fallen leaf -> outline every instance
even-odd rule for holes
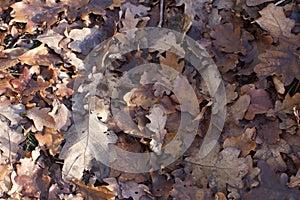
[[[244,118],[245,114],[247,111],[251,101],[251,97],[249,95],[245,94],[245,95],[240,96],[238,100],[232,105],[231,110],[231,114],[232,114],[235,121],[238,124],[240,120]]]
[[[214,45],[221,50],[227,53],[241,53],[245,55],[247,51],[243,44],[241,37],[241,31],[240,27],[235,27],[234,28],[232,23],[225,23],[227,24],[218,25],[214,28],[215,30],[211,32],[211,37],[215,39],[213,42]]]
[[[29,196],[38,198],[47,196],[48,190],[48,186],[49,188],[51,178],[43,173],[43,169],[38,166],[31,158],[23,158],[21,159],[20,160],[20,164],[17,164],[16,167],[17,176],[14,179],[16,185],[13,187],[18,187],[21,194],[25,196]]]
[[[72,179],[74,178],[81,179],[84,170],[88,169],[89,163],[93,158],[100,160],[104,159],[105,152],[109,151],[109,143],[117,143],[117,136],[113,132],[109,132],[106,124],[98,120],[96,115],[93,113],[89,115],[82,117],[75,121],[75,125],[72,126],[64,136],[66,140],[66,142],[63,147],[59,156],[60,158],[65,160],[63,168],[63,177],[66,179]]]
[[[254,115],[267,113],[267,111],[273,107],[273,105],[271,101],[268,93],[263,89],[256,89],[254,85],[250,84],[248,85],[246,85],[241,88],[241,95],[246,94],[250,96],[250,104],[247,111],[245,115],[245,119],[249,120],[253,120],[255,116]]]
[[[258,130],[258,136],[264,141],[269,144],[273,144],[279,141],[280,141],[280,135],[282,132],[282,131],[279,127],[279,121],[278,119],[273,121],[268,121],[266,122],[262,125],[260,130]]]
[[[160,155],[165,135],[167,133],[165,129],[166,121],[167,121],[167,117],[164,112],[164,111],[161,107],[157,106],[153,106],[150,110],[150,114],[145,116],[150,120],[150,123],[149,123],[145,126],[150,129],[154,134],[150,143],[150,147],[156,154]]]
[[[49,26],[53,25],[56,21],[58,16],[58,13],[62,11],[63,7],[57,3],[53,3],[53,1],[48,1],[44,2],[39,0],[32,0],[30,1],[25,1],[17,2],[11,5],[14,11],[13,16],[12,14],[13,18],[12,22],[17,22],[26,23],[26,30],[30,33],[35,33],[35,32],[38,27],[38,25],[42,25],[43,22],[46,22]]]
[[[31,66],[34,65],[40,65],[47,66],[51,64],[55,64],[59,62],[60,61],[59,57],[51,53],[50,52],[47,47],[44,46],[44,44],[41,45],[33,49],[31,49],[26,52],[19,57],[21,63],[23,63]]]
[[[37,133],[34,135],[37,140],[38,141],[40,146],[46,146],[47,149],[49,149],[49,153],[54,156],[60,152],[61,147],[61,143],[62,143],[64,139],[62,135],[59,134],[56,130],[49,128],[45,127],[43,135],[42,133]]]
[[[242,179],[248,172],[247,162],[247,158],[238,158],[239,154],[240,154],[240,150],[233,148],[229,147],[224,149],[219,153],[218,148],[216,148],[212,151],[205,157],[201,159],[197,158],[197,156],[193,157],[189,157],[187,160],[193,163],[193,176],[199,181],[203,177],[207,178],[209,186],[213,191],[225,191],[227,184],[233,187],[238,188],[243,188],[244,186]]]
[[[243,199],[247,200],[258,199],[258,200],[263,199],[297,199],[299,196],[299,190],[297,189],[288,189],[285,185],[283,179],[279,179],[276,175],[272,169],[271,165],[268,164],[264,161],[259,160],[261,161],[258,162],[258,166],[261,170],[260,177],[261,182],[259,186],[246,193],[243,197]]]
[[[36,130],[41,131],[43,130],[44,126],[50,128],[54,128],[55,126],[55,120],[51,115],[50,117],[49,113],[51,109],[49,108],[42,108],[34,107],[27,111],[26,116],[32,120],[33,120]]]
[[[25,140],[25,136],[22,133],[22,132],[21,128],[15,129],[11,129],[6,122],[4,122],[0,120],[0,148],[1,152],[2,152],[0,157],[4,156],[4,157],[8,159],[10,163],[13,163],[15,161],[17,152],[20,148],[18,145],[23,141]]]
[[[120,190],[121,188],[123,198],[128,198],[132,197],[133,199],[134,200],[140,200],[142,196],[146,195],[146,193],[149,193],[149,189],[146,185],[135,183],[137,182],[132,181],[128,181],[124,183],[121,182],[120,185]]]
[[[258,12],[263,16],[255,21],[264,29],[270,32],[271,35],[275,37],[285,36],[286,37],[292,37],[291,29],[295,26],[295,21],[291,19],[286,17],[283,10],[283,7],[277,6],[276,6],[272,3],[260,11]]]
[[[22,118],[21,115],[21,114],[25,109],[24,105],[20,104],[16,105],[14,105],[8,104],[10,105],[0,106],[0,115],[4,116],[6,118],[10,121],[10,126],[15,126],[17,125],[19,120]]]
[[[268,2],[272,2],[275,0],[246,0],[247,7],[248,6],[255,6]]]
[[[62,52],[61,48],[59,47],[59,43],[64,37],[64,36],[57,33],[52,30],[50,30],[48,31],[42,35],[40,35],[36,38],[40,41],[45,44],[47,44],[47,46],[55,51],[56,53],[61,54]]]
[[[87,199],[94,200],[106,199],[109,200],[114,200],[116,195],[111,189],[109,186],[98,186],[96,187],[90,184],[86,185],[83,181],[80,181],[76,179],[72,181],[79,187],[79,191],[83,193],[85,198]]]
[[[254,70],[260,78],[264,78],[268,76],[277,75],[275,76],[280,76],[280,80],[282,81],[285,86],[291,84],[294,78],[300,79],[300,67],[299,69],[300,61],[299,56],[294,52],[298,52],[297,51],[299,38],[291,37],[287,39],[281,39],[278,46],[272,46],[263,53],[258,56],[260,63],[255,66]]]
[[[223,146],[223,148],[229,147],[233,147],[237,148],[241,150],[241,155],[242,157],[246,157],[250,152],[256,149],[256,145],[253,139],[254,139],[254,135],[256,131],[255,127],[251,128],[247,128],[243,134],[239,136],[235,137],[228,138],[224,141]]]
[[[178,71],[178,72],[182,72],[182,70],[184,66],[184,60],[179,60],[180,58],[175,54],[171,52],[167,51],[166,53],[166,57],[160,56],[159,59],[160,63],[164,65],[166,65],[166,67],[171,67]]]
[[[86,55],[97,45],[100,44],[103,39],[104,34],[102,29],[100,28],[84,28],[82,29],[75,29],[71,30],[68,36],[68,37],[72,39],[73,41],[68,44],[68,47],[74,51]]]
[[[263,143],[257,150],[254,156],[254,158],[265,160],[270,166],[274,171],[280,171],[282,172],[286,170],[287,168],[286,164],[281,155],[281,153],[286,153],[287,155],[290,151],[290,147],[288,143],[284,140],[282,139],[276,143],[272,144]]]

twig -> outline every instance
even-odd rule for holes
[[[160,0],[160,18],[158,26],[159,27],[161,28],[163,23],[164,13],[164,0]]]
[[[287,0],[281,0],[277,2],[276,1],[275,6],[277,6],[286,1]]]

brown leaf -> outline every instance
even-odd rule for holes
[[[26,67],[24,67],[22,73],[17,79],[13,79],[11,82],[12,85],[15,91],[19,92],[23,92],[23,91],[27,86],[27,85],[31,79],[32,74],[31,70]]]
[[[256,89],[254,85],[250,84],[251,85],[246,85],[241,88],[241,94],[247,94],[251,97],[250,104],[245,116],[245,119],[249,120],[253,120],[256,114],[262,114],[266,113],[269,109],[273,107],[273,105],[271,101],[268,93],[263,89]]]
[[[258,199],[256,200],[264,199],[297,199],[299,196],[299,190],[297,189],[289,189],[283,184],[285,184],[282,178],[280,181],[272,169],[271,165],[263,161],[259,161],[257,166],[261,169],[260,178],[261,182],[259,186],[253,189],[245,195],[244,194],[243,199],[248,200]]]
[[[246,54],[246,49],[243,45],[241,37],[241,31],[240,27],[235,27],[234,28],[232,23],[225,23],[227,24],[218,25],[214,28],[215,30],[211,32],[211,37],[215,39],[213,42],[214,45],[221,50],[227,53],[239,53]]]
[[[55,126],[55,121],[53,117],[49,115],[50,109],[51,108],[42,108],[34,107],[27,111],[27,115],[26,116],[32,120],[33,120],[35,127],[38,131],[42,131],[44,127],[44,126],[50,128],[54,128]]]
[[[260,136],[265,142],[269,144],[273,144],[281,140],[279,135],[283,132],[282,131],[279,127],[279,121],[277,118],[277,120],[265,122],[262,126],[261,128],[258,132],[258,136]]]
[[[120,31],[125,32],[130,30],[136,28],[137,25],[139,21],[140,20],[133,17],[135,16],[131,13],[130,9],[127,9],[125,13],[125,17],[122,21],[123,26],[120,30]]]
[[[60,5],[51,1],[47,1],[45,2],[38,0],[33,0],[29,1],[25,1],[17,2],[10,6],[12,7],[14,11],[13,18],[12,22],[16,22],[27,23],[26,26],[26,31],[30,33],[34,33],[39,25],[42,25],[43,22],[46,22],[49,26],[53,25],[56,21],[58,16],[58,13],[62,11],[63,7]]]
[[[27,85],[26,89],[23,92],[24,95],[28,96],[35,93],[39,91],[42,91],[48,88],[51,84],[50,82],[46,81],[41,77],[43,76],[38,76],[36,81],[33,79],[31,79]]]
[[[142,184],[139,184],[133,181],[126,181],[128,182],[122,183],[121,181],[120,186],[122,193],[123,198],[128,198],[132,197],[133,199],[134,200],[140,200],[140,198],[148,193],[149,193],[149,189],[146,185]]]
[[[245,132],[241,135],[236,137],[227,138],[224,142],[223,144],[223,148],[229,147],[233,147],[237,148],[241,150],[241,156],[244,157],[248,155],[251,151],[256,149],[256,145],[253,139],[255,137],[253,137],[256,131],[255,127],[251,128],[247,128]]]
[[[41,41],[43,43],[47,44],[47,46],[55,51],[56,53],[61,54],[62,52],[61,48],[59,47],[59,43],[64,37],[64,36],[57,33],[52,30],[50,30],[48,31],[42,35],[39,35],[37,38],[37,40]]]
[[[295,95],[291,97],[288,93],[282,103],[278,99],[275,104],[275,108],[274,109],[270,111],[270,113],[281,114],[279,113],[284,113],[289,114],[293,113],[293,107],[299,105],[300,105],[300,93],[296,93]]]
[[[251,101],[251,97],[248,95],[246,94],[239,97],[239,98],[231,108],[231,114],[232,114],[234,119],[237,124],[239,123],[239,120],[243,119],[246,112],[247,111]]]
[[[60,152],[61,144],[64,139],[56,130],[49,128],[45,127],[43,135],[42,133],[39,133],[35,134],[35,137],[38,141],[40,146],[46,146],[47,149],[49,149],[50,154],[54,156]]]
[[[109,186],[98,186],[96,187],[90,184],[86,185],[85,184],[83,181],[80,181],[76,179],[72,181],[79,187],[79,191],[81,191],[84,195],[86,199],[95,200],[111,200],[115,199],[115,194],[111,189]]]
[[[48,191],[48,189],[50,182],[50,177],[44,174],[42,169],[30,158],[24,158],[20,160],[20,164],[16,165],[17,172],[17,176],[14,178],[15,182],[14,184],[18,184],[13,187],[18,187],[21,192],[22,195],[35,197],[38,198],[45,195]]]
[[[281,81],[283,82],[285,86],[290,85],[294,78],[300,79],[300,67],[299,69],[300,61],[298,54],[297,56],[297,51],[299,40],[299,36],[298,38],[294,37],[291,37],[287,39],[281,39],[278,46],[272,46],[263,53],[259,55],[260,63],[255,66],[254,70],[257,74],[259,76],[263,78],[267,76],[275,75],[281,77]]]
[[[29,50],[25,48],[17,47],[18,48],[7,49],[3,51],[2,51],[6,56],[4,58],[0,58],[0,69],[6,69],[15,65],[20,62],[18,61],[19,56]]]
[[[247,159],[245,158],[239,158],[240,150],[234,148],[228,147],[219,152],[219,148],[216,148],[212,151],[205,157],[200,159],[196,157],[189,157],[188,160],[193,163],[193,174],[196,180],[200,180],[202,177],[206,177],[209,182],[210,187],[217,190],[217,191],[221,191],[225,190],[227,183],[233,187],[238,188],[243,188],[244,186],[242,179],[248,172]]]
[[[281,155],[281,153],[286,153],[286,154],[290,153],[290,147],[285,140],[281,139],[279,142],[272,144],[263,143],[261,147],[257,150],[254,156],[254,158],[265,160],[271,167],[274,171],[285,171],[287,168],[287,166]]]
[[[272,3],[260,11],[258,12],[263,16],[255,21],[263,28],[270,32],[271,35],[275,37],[285,36],[286,37],[292,37],[291,30],[295,25],[295,21],[291,19],[286,17],[283,10],[283,7],[276,6]]]
[[[32,65],[40,65],[47,66],[51,64],[55,64],[59,62],[60,59],[55,55],[50,53],[47,47],[44,46],[44,44],[40,45],[40,46],[30,50],[23,54],[19,57],[20,62],[25,64]]]
[[[255,6],[268,2],[272,2],[275,0],[246,0],[247,7],[248,6]]]
[[[178,72],[182,72],[182,70],[184,66],[184,60],[179,61],[180,58],[177,55],[170,51],[167,51],[166,53],[166,57],[160,56],[159,59],[160,63],[166,65],[167,67],[171,67],[178,71]]]

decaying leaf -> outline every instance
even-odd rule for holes
[[[33,65],[40,65],[47,66],[51,64],[55,64],[59,62],[59,57],[55,55],[50,53],[48,48],[43,45],[43,44],[33,49],[29,50],[25,53],[20,56],[19,58],[21,63],[24,63],[32,66]]]
[[[166,120],[167,122],[167,117],[165,114],[163,109],[158,106],[151,107],[150,114],[146,116],[151,122],[145,126],[148,128],[153,132],[155,133],[152,137],[152,139],[150,143],[150,147],[153,151],[159,155],[161,154],[161,150],[166,132],[165,128]]]
[[[256,146],[256,145],[253,139],[254,139],[253,137],[256,131],[255,127],[253,128],[247,128],[243,134],[239,136],[235,137],[228,138],[224,141],[223,146],[224,148],[229,147],[233,147],[237,148],[241,150],[241,156],[245,157],[246,156],[251,152],[249,151],[255,150]]]
[[[97,116],[93,113],[88,116],[86,116],[75,122],[75,126],[74,124],[65,135],[66,143],[60,153],[60,158],[65,160],[63,168],[63,175],[65,179],[72,179],[74,178],[81,179],[84,170],[89,168],[89,163],[94,157],[98,160],[103,160],[106,153],[109,149],[108,144],[111,143],[116,143],[118,137],[112,132],[108,132],[107,125],[97,119]]]
[[[22,133],[21,127],[15,130],[10,128],[7,123],[0,120],[0,149],[2,153],[1,153],[0,157],[3,156],[9,160],[11,162],[15,161],[17,152],[18,151],[20,147],[18,146],[21,142],[25,140],[25,136]]]
[[[103,30],[99,28],[85,28],[81,29],[75,29],[71,30],[68,37],[72,39],[73,41],[68,44],[68,47],[74,51],[77,52],[87,55],[90,51],[91,50],[103,40]]]
[[[246,85],[241,88],[241,92],[242,94],[246,94],[250,96],[250,104],[247,111],[245,115],[245,119],[249,120],[253,120],[256,114],[262,114],[267,113],[267,111],[273,107],[273,105],[270,99],[269,95],[265,90],[261,89],[255,89],[255,86],[251,84],[250,85]]]
[[[271,34],[272,36],[277,37],[283,36],[287,37],[291,37],[292,35],[291,30],[294,26],[295,25],[295,21],[291,19],[286,17],[285,15],[282,7],[276,6],[272,3],[267,6],[267,7],[260,11],[258,12],[263,16],[255,21],[264,29],[268,30]]]
[[[30,158],[24,158],[20,160],[20,164],[17,164],[16,169],[17,167],[16,175],[14,178],[14,184],[13,189],[14,189],[21,193],[22,195],[35,197],[38,198],[43,198],[47,197],[48,189],[50,182],[50,177],[44,174],[42,168],[36,164],[34,160]]]
[[[287,39],[281,39],[278,46],[272,46],[263,53],[259,55],[259,59],[260,63],[255,66],[254,71],[259,75],[257,76],[264,78],[273,75],[280,76],[280,79],[286,87],[288,85],[293,81],[294,78],[300,79],[300,70],[299,66],[300,62],[299,55],[296,54],[298,46],[299,37],[292,37]]]
[[[209,185],[213,190],[218,191],[225,191],[226,186],[227,184],[233,187],[238,188],[243,188],[244,184],[242,178],[246,175],[248,171],[247,162],[247,158],[239,158],[240,150],[235,148],[227,147],[219,153],[218,148],[216,148],[208,154],[205,158],[199,159],[196,157],[191,157],[187,159],[193,163],[193,176],[199,181],[202,177],[206,177]]]
[[[72,181],[79,187],[79,191],[81,191],[84,195],[86,199],[94,200],[98,200],[103,199],[111,200],[115,199],[116,194],[115,194],[109,186],[98,186],[96,187],[90,184],[86,185],[85,185],[83,181],[75,180]]]
[[[132,197],[133,199],[134,200],[140,200],[142,196],[147,195],[145,194],[149,193],[149,188],[147,186],[143,184],[139,184],[133,181],[128,181],[124,183],[121,182],[120,185],[120,190],[121,188],[123,198],[128,198]]]
[[[36,132],[35,137],[39,143],[40,146],[46,146],[47,150],[48,148],[51,155],[55,155],[59,153],[60,152],[61,144],[64,139],[56,130],[49,128],[45,127],[43,135],[42,133],[37,133]]]
[[[244,54],[246,53],[246,49],[243,45],[243,43],[241,37],[241,28],[239,27],[234,28],[232,23],[227,23],[225,24],[219,25],[215,27],[215,31],[211,32],[211,37],[215,39],[212,43],[218,48],[225,52],[230,53],[240,53]]]
[[[283,176],[279,179],[276,175],[272,169],[271,165],[270,165],[263,161],[259,161],[258,166],[261,170],[260,176],[261,182],[259,186],[258,187],[253,189],[245,195],[244,195],[243,199],[247,200],[256,199],[295,199],[299,198],[299,193],[298,189],[289,189],[285,186],[285,182]]]
[[[259,149],[256,152],[254,156],[254,158],[256,158],[264,160],[269,164],[274,171],[285,171],[287,168],[286,164],[283,159],[281,155],[281,153],[286,153],[287,155],[290,151],[290,147],[288,143],[285,140],[281,139],[280,141],[274,144],[269,144],[263,143]]]
[[[26,23],[26,30],[30,33],[34,33],[39,25],[41,25],[45,22],[49,25],[51,25],[55,23],[58,16],[58,13],[63,10],[63,7],[55,2],[51,1],[48,1],[44,2],[40,0],[33,0],[29,1],[23,1],[17,2],[10,6],[12,7],[14,12],[13,14],[14,20],[13,18],[12,22],[17,22]]]

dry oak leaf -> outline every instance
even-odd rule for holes
[[[281,155],[281,153],[289,154],[291,150],[289,145],[285,140],[281,139],[279,142],[272,144],[263,143],[259,148],[258,146],[256,153],[255,152],[254,158],[264,160],[269,164],[274,171],[282,171],[282,172],[287,170],[287,166]]]
[[[18,122],[21,118],[21,114],[25,109],[24,105],[20,104],[14,105],[10,105],[10,104],[8,105],[0,106],[0,116],[2,115],[10,121],[10,126],[14,126],[18,124]]]
[[[265,142],[269,144],[274,144],[279,141],[280,141],[280,136],[279,136],[282,132],[282,131],[279,127],[279,120],[277,119],[273,121],[268,121],[263,123],[260,130],[258,130],[258,136]]]
[[[172,190],[168,193],[174,198],[172,199],[179,199],[194,200],[199,199],[212,200],[213,198],[212,194],[211,193],[208,189],[204,188],[198,188],[195,182],[191,176],[187,176],[183,182],[180,178],[175,177],[175,183]]]
[[[246,49],[243,45],[243,41],[240,27],[235,27],[234,28],[232,23],[228,23],[224,24],[218,25],[214,27],[214,31],[211,32],[211,37],[215,39],[213,42],[214,46],[215,46],[219,49],[227,53],[241,53],[245,55],[247,50]]]
[[[43,130],[44,126],[49,128],[53,128],[56,130],[66,131],[68,127],[71,123],[70,118],[71,118],[71,114],[67,107],[63,104],[59,103],[56,99],[53,103],[53,108],[51,112],[50,113],[50,108],[42,108],[34,107],[27,111],[27,117],[33,120],[36,130],[41,131]]]
[[[51,84],[49,81],[45,81],[42,76],[38,76],[37,79],[38,80],[31,79],[27,85],[27,86],[25,90],[24,88],[23,95],[28,96],[37,92],[41,92],[48,88]]]
[[[9,159],[10,163],[14,162],[16,158],[17,151],[19,150],[19,144],[26,139],[24,135],[23,136],[22,131],[20,127],[19,128],[15,130],[10,128],[7,123],[0,120],[0,148],[1,152],[0,157],[2,157],[2,156],[8,159]]]
[[[246,0],[247,7],[248,6],[255,6],[268,2],[272,2],[275,0]]]
[[[135,17],[130,10],[130,9],[127,8],[126,12],[125,10],[125,15],[123,21],[122,19],[122,23],[123,27],[119,30],[122,32],[125,32],[133,29],[136,28],[137,25],[139,21],[140,20],[135,18]]]
[[[233,187],[238,188],[243,188],[244,184],[242,179],[248,172],[248,162],[246,158],[240,158],[238,157],[241,151],[235,148],[228,147],[219,152],[219,147],[215,146],[215,148],[205,157],[200,159],[196,157],[188,157],[187,161],[193,163],[193,170],[192,174],[196,179],[198,181],[204,177],[209,181],[209,185],[212,190],[221,191],[225,191],[227,184]]]
[[[47,44],[48,47],[54,50],[57,54],[61,54],[62,52],[61,48],[59,47],[59,43],[64,37],[64,36],[57,33],[52,30],[50,30],[48,31],[42,35],[39,35],[37,38],[37,40],[41,41],[42,43]]]
[[[104,35],[103,30],[99,28],[85,28],[81,29],[75,29],[71,30],[68,36],[68,37],[72,39],[73,41],[68,44],[68,47],[72,50],[76,52],[81,53],[85,55],[87,55],[96,45],[100,44],[103,39]]]
[[[283,10],[283,7],[276,6],[272,3],[260,11],[258,12],[263,16],[255,21],[264,29],[270,32],[270,34],[274,37],[279,37],[281,36],[290,37],[294,35],[290,32],[295,25],[295,21],[286,17]]]
[[[134,181],[128,181],[124,183],[120,182],[120,188],[122,193],[122,197],[124,198],[128,198],[132,197],[133,200],[139,200],[145,195],[148,193],[149,193],[149,189],[146,185],[142,184],[139,184]]]
[[[51,179],[49,176],[45,175],[47,173],[31,158],[24,158],[20,160],[20,164],[16,164],[16,177],[14,177],[14,184],[13,189],[18,187],[17,191],[19,191],[22,195],[27,196],[29,196],[37,198],[45,198],[46,195],[47,197],[48,188],[50,184]]]
[[[85,185],[84,181],[80,181],[76,179],[72,181],[72,182],[76,184],[78,187],[79,192],[81,192],[86,199],[93,200],[114,200],[116,195],[114,191],[108,186],[98,186],[96,187],[91,184]]]
[[[243,119],[245,115],[246,111],[247,111],[251,101],[251,97],[249,95],[245,94],[245,95],[240,96],[238,100],[231,106],[229,111],[228,113],[233,116],[233,120],[234,119],[236,124],[239,124],[239,120]]]
[[[256,89],[254,85],[252,84],[248,84],[250,85],[244,85],[240,90],[240,91],[242,95],[246,94],[250,96],[250,104],[247,111],[245,115],[245,119],[249,120],[253,120],[256,114],[262,114],[267,113],[267,111],[273,107],[273,105],[272,101],[271,101],[268,93],[263,89]]]
[[[31,0],[29,1],[23,1],[17,2],[11,5],[13,9],[12,18],[11,23],[16,22],[26,23],[26,31],[32,34],[36,31],[38,25],[42,25],[45,22],[50,26],[54,24],[57,20],[58,14],[59,12],[63,11],[64,8],[60,5],[56,3],[52,3],[56,1],[50,1],[48,0],[44,2],[45,1],[37,0]]]
[[[117,137],[114,132],[108,131],[107,125],[102,122],[98,120],[96,114],[92,113],[88,116],[82,116],[75,118],[75,124],[64,135],[66,142],[64,145],[59,157],[64,160],[63,173],[64,179],[72,179],[74,178],[81,179],[82,176],[85,169],[88,169],[90,161],[94,158],[97,160],[110,159],[105,157],[109,154],[108,152],[110,149],[108,144],[117,142]]]
[[[48,150],[49,148],[49,153],[54,156],[60,152],[61,144],[64,139],[63,136],[58,133],[59,132],[51,128],[49,128],[45,127],[43,135],[42,133],[39,133],[35,134],[35,137],[39,143],[40,146],[46,146]]]
[[[280,113],[291,114],[293,113],[293,107],[296,106],[300,105],[300,93],[296,93],[295,95],[291,97],[288,93],[282,103],[278,99],[275,104],[275,108],[274,109],[269,111],[270,114],[274,114],[279,115]]]
[[[159,58],[160,64],[167,65],[165,66],[171,67],[178,71],[178,72],[182,72],[182,70],[184,66],[184,60],[180,60],[180,58],[174,53],[170,51],[167,51],[166,53],[166,57],[160,56]]]
[[[258,199],[256,200],[272,199],[276,200],[283,199],[299,199],[300,194],[298,189],[297,188],[293,189],[290,189],[285,186],[285,179],[282,175],[280,179],[280,181],[278,178],[275,173],[272,169],[271,165],[266,163],[266,162],[261,160],[258,162],[258,166],[261,170],[260,177],[260,185],[257,187],[250,190],[250,192],[246,193],[243,197],[242,199],[249,200]]]
[[[281,80],[285,86],[291,84],[294,78],[300,79],[300,59],[298,53],[297,55],[297,50],[299,47],[300,36],[296,36],[298,37],[282,38],[279,42],[279,46],[272,46],[263,53],[258,56],[260,63],[255,66],[254,70],[258,76],[264,78],[268,76],[274,75],[278,76],[279,80]]]
[[[256,146],[256,145],[253,139],[254,139],[254,135],[256,132],[256,128],[254,127],[252,128],[247,128],[243,134],[239,136],[228,138],[224,141],[223,146],[223,148],[229,147],[233,147],[237,148],[241,150],[241,156],[244,157],[248,155],[251,151],[255,150]]]
[[[150,147],[156,154],[160,155],[161,153],[163,143],[165,136],[167,132],[165,128],[167,117],[165,113],[164,114],[164,109],[157,105],[154,105],[150,110],[150,114],[145,116],[150,120],[150,123],[146,124],[146,126],[150,131],[154,132],[154,135],[150,136],[152,137],[152,139],[150,143]]]
[[[9,49],[5,49],[4,51],[1,52],[5,54],[5,56],[3,59],[1,56],[0,61],[0,69],[6,69],[15,65],[20,62],[18,61],[19,56],[28,51],[28,49],[19,47],[15,48]]]
[[[60,62],[60,58],[57,56],[51,53],[50,52],[48,48],[43,44],[41,44],[41,45],[33,49],[31,49],[26,52],[19,57],[20,62],[29,65],[40,65],[47,66],[51,64],[55,64],[59,62]]]
[[[27,85],[31,79],[32,75],[33,74],[31,70],[26,67],[24,67],[22,71],[22,73],[18,78],[11,80],[11,85],[13,86],[14,90],[20,93],[20,92],[24,92],[23,91],[27,86]]]

